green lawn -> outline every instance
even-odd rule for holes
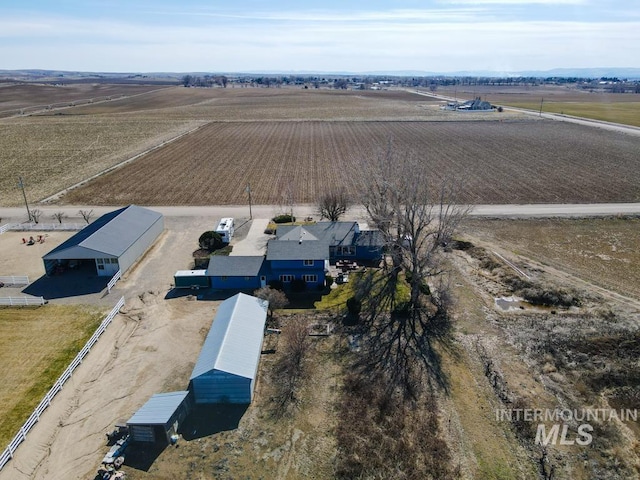
[[[55,382],[91,336],[102,320],[104,312],[76,306],[60,306],[49,305],[35,308],[28,307],[0,308],[0,387],[0,450],[6,446]]]
[[[593,119],[636,126],[640,126],[640,102],[599,103],[591,102],[563,102],[543,101],[542,108],[542,112],[563,114]],[[511,106],[528,109],[536,111],[540,111],[540,103],[520,103],[514,102],[508,104]]]

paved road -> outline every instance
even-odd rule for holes
[[[537,204],[515,205],[475,205],[470,215],[477,216],[532,217],[553,217],[558,216],[573,217],[622,215],[640,215],[640,203],[601,203],[597,204]],[[158,211],[167,217],[198,217],[219,218],[223,217],[248,218],[249,214],[248,206],[229,205],[227,206],[154,206],[149,208]],[[53,223],[52,214],[56,212],[64,212],[68,217],[67,222],[82,222],[82,218],[78,214],[79,209],[94,211],[93,219],[112,210],[117,207],[63,206],[37,206],[42,212],[40,223]],[[12,222],[25,222],[27,217],[25,208],[11,207],[13,208],[0,208],[0,225]],[[278,211],[278,207],[271,205],[253,205],[252,209],[253,219],[265,219],[272,218]],[[319,220],[315,205],[309,204],[302,204],[293,206],[294,215],[300,218],[309,216]],[[348,211],[345,218],[360,221],[366,221],[366,213],[362,207],[354,207]]]

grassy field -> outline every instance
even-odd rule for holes
[[[640,139],[572,124],[562,124],[534,119],[502,122],[485,121],[445,122],[389,121],[213,122],[190,135],[69,193],[62,201],[72,204],[108,204],[185,205],[236,204],[246,202],[245,186],[251,182],[253,201],[258,204],[278,204],[290,189],[295,203],[313,203],[323,191],[333,187],[343,187],[353,192],[358,185],[357,164],[380,153],[391,139],[397,149],[422,157],[425,170],[433,171],[434,186],[444,178],[455,176],[467,180],[464,201],[471,203],[550,203],[638,201],[640,176],[637,160]]]
[[[611,122],[626,124],[636,126],[640,126],[640,102],[592,103],[544,101],[542,107],[542,112],[563,114]],[[535,110],[540,110],[540,103],[523,103],[513,102],[508,104],[515,107]]]
[[[102,319],[101,312],[74,306],[48,306],[34,308],[0,308],[0,363],[4,366],[0,372],[0,450],[6,446],[68,365],[91,336]]]
[[[592,283],[640,299],[640,253],[637,247],[640,242],[640,218],[603,218],[601,219],[551,219],[529,220],[485,220],[475,219],[468,221],[464,229],[475,236],[507,246],[516,253],[524,255],[543,263],[571,273]]]

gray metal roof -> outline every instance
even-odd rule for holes
[[[267,245],[267,254],[266,259],[270,261],[275,260],[323,260],[329,258],[329,249],[327,244],[318,240],[312,241],[305,241],[301,242],[292,240],[285,240],[271,239]]]
[[[278,227],[277,234],[278,232],[277,239],[280,241],[292,240],[293,241],[305,241],[318,240],[306,227],[300,226],[292,226],[292,228],[285,228],[285,231],[281,233]]]
[[[319,222],[315,224],[300,226],[282,226],[277,228],[277,238],[280,240],[298,240],[300,235],[300,228],[306,232],[303,236],[308,235],[322,242],[325,242],[328,246],[345,245],[352,245],[354,235],[358,230],[358,226],[357,222],[337,222]]]
[[[176,391],[178,392],[163,393],[154,395],[128,420],[127,424],[165,425],[167,424],[175,412],[190,393],[187,391]]]
[[[261,353],[268,302],[246,294],[239,293],[221,303],[215,317],[191,376],[191,380],[210,371],[216,370],[251,379],[255,377]]]
[[[264,256],[229,256],[215,255],[210,258],[207,271],[207,276],[219,276],[242,277],[248,276],[253,277],[257,276],[259,273],[264,261]]]
[[[160,213],[134,205],[131,205],[106,214],[97,219],[82,230],[45,255],[43,259],[48,260],[78,258],[94,258],[101,255],[105,257],[119,257],[131,247],[138,239],[162,217]]]

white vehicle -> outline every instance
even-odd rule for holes
[[[233,237],[234,231],[234,218],[222,218],[219,223],[215,231],[217,233],[221,236],[222,241],[225,243],[229,243]]]

